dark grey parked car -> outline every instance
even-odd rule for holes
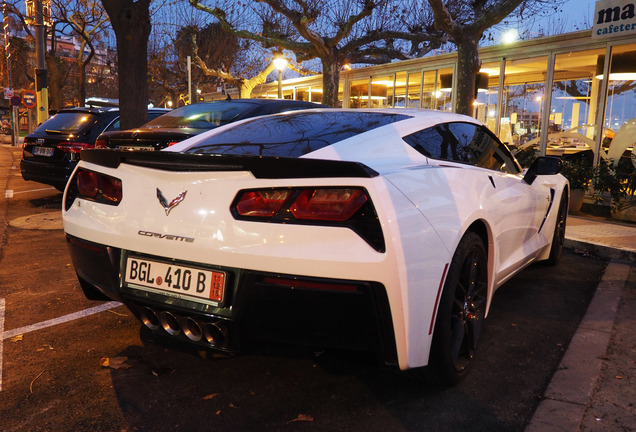
[[[159,150],[198,134],[225,124],[252,117],[295,110],[314,108],[328,108],[323,105],[303,101],[270,99],[236,99],[193,104],[180,107],[154,119],[137,129],[118,131],[107,131],[98,138],[97,147],[103,147],[130,150]]]
[[[93,108],[81,107],[75,108],[62,109],[43,123],[33,132],[25,137],[20,165],[21,173],[24,179],[51,185],[62,191],[78,161],[81,150],[95,147],[96,138],[104,131],[119,130],[120,120],[119,108]],[[158,108],[149,108],[148,113],[148,119],[152,119],[170,111]]]

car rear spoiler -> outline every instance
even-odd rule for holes
[[[201,154],[153,151],[125,151],[110,149],[91,149],[82,151],[80,156],[82,160],[105,167],[117,168],[121,163],[168,171],[249,171],[257,178],[281,179],[290,178],[331,178],[335,177],[358,178],[371,178],[379,175],[376,171],[363,164],[357,162],[302,158],[294,158],[257,156]]]

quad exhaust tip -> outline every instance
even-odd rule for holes
[[[146,327],[153,331],[158,331],[162,329],[172,336],[184,336],[192,342],[204,342],[214,347],[223,346],[227,339],[228,331],[225,325],[220,321],[211,322],[207,321],[197,320],[191,317],[181,317],[167,311],[156,311],[149,307],[144,306],[139,309],[139,318]]]
[[[154,331],[158,330],[160,327],[160,323],[158,317],[153,310],[147,307],[144,307],[139,310],[140,318],[143,324],[150,329]]]

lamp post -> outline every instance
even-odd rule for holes
[[[7,88],[13,91],[12,85],[11,66],[10,40],[9,37],[9,28],[8,7],[6,1],[3,4],[4,27],[5,49],[7,65]],[[19,114],[18,107],[12,104],[11,121],[12,138],[11,141],[13,146],[17,146],[19,142],[18,135],[19,137]]]
[[[274,59],[273,61],[275,66],[278,71],[278,99],[282,99],[283,98],[282,89],[282,74],[283,68],[284,70],[287,65],[287,59],[286,59],[281,55],[277,55]]]
[[[49,116],[48,91],[48,77],[45,60],[45,54],[46,44],[44,26],[51,25],[50,18],[50,0],[26,0],[27,16],[34,18],[30,25],[34,25],[36,52],[35,84],[37,95],[37,123],[40,124],[47,120]]]

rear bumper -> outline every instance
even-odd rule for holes
[[[75,166],[69,166],[59,167],[48,164],[32,161],[22,159],[20,163],[20,168],[22,176],[24,180],[33,181],[46,184],[53,186],[59,190],[63,190]]]
[[[122,301],[144,325],[154,332],[208,348],[230,353],[247,350],[264,342],[281,342],[328,348],[372,351],[377,353],[379,361],[386,365],[397,366],[397,351],[389,303],[385,287],[378,282],[342,280],[276,274],[240,269],[222,269],[230,275],[226,291],[227,301],[218,307],[122,286],[119,279],[122,250],[87,242],[67,234],[72,259],[79,278],[110,298]]]

